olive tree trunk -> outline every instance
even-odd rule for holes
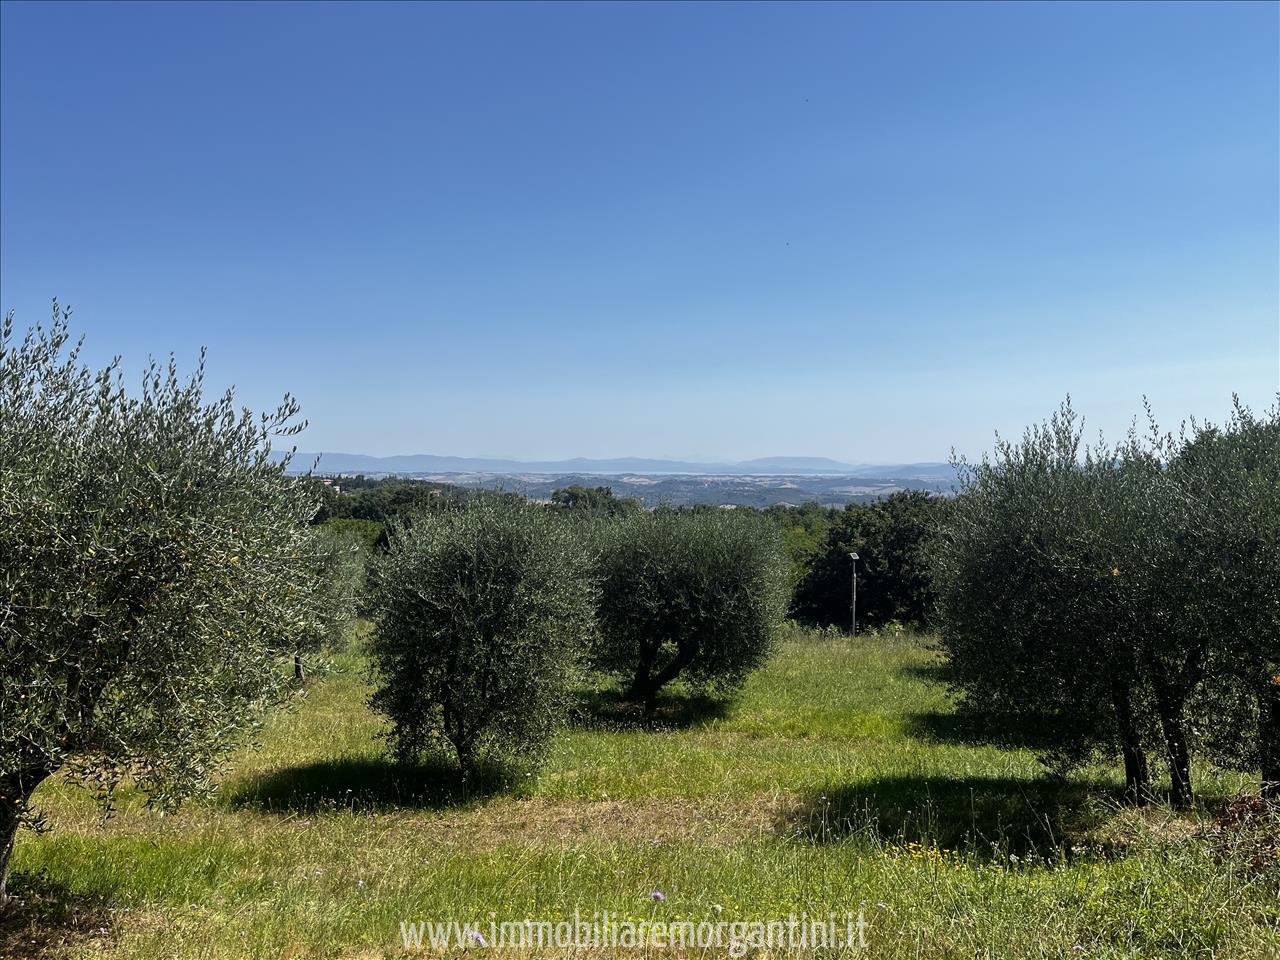
[[[1266,685],[1259,691],[1259,750],[1261,762],[1261,795],[1268,799],[1280,799],[1280,684],[1268,677]]]
[[[652,658],[642,658],[638,666],[630,687],[624,696],[627,701],[641,704],[645,718],[651,717],[656,706],[657,695],[661,688],[676,678],[687,666],[693,662],[697,654],[697,648],[692,645],[687,645],[677,652],[676,656],[657,672],[652,672]]]
[[[1136,805],[1145,805],[1151,798],[1150,766],[1133,714],[1131,692],[1127,684],[1116,680],[1113,684],[1113,701],[1116,714],[1126,778],[1125,796],[1127,801]]]
[[[1186,736],[1183,714],[1184,699],[1175,695],[1167,684],[1156,684],[1156,704],[1165,741],[1170,775],[1170,803],[1173,808],[1179,810],[1189,809],[1193,800],[1189,747]]]
[[[41,766],[34,766],[16,771],[0,780],[0,909],[4,908],[9,900],[7,888],[11,859],[22,814],[35,790],[53,771]]]
[[[10,862],[16,838],[17,826],[16,817],[10,823],[7,814],[0,815],[6,822],[0,825],[0,912],[8,905],[9,898],[7,888]]]
[[[624,695],[624,700],[630,703],[642,704],[646,717],[651,713],[656,699],[656,689],[652,682],[650,670],[651,666],[651,661],[642,655],[632,680]]]

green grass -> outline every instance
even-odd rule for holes
[[[637,727],[606,695],[585,695],[578,722],[559,741],[547,770],[512,791],[463,794],[442,764],[399,772],[384,759],[356,652],[338,658],[339,671],[313,684],[302,703],[273,717],[260,748],[233,757],[221,793],[169,817],[147,810],[126,790],[116,816],[104,824],[80,791],[54,782],[39,794],[52,830],[21,837],[15,856],[15,889],[29,904],[0,941],[0,951],[79,957],[399,957],[401,920],[563,919],[606,909],[634,919],[756,919],[864,911],[869,957],[1280,957],[1280,894],[1275,879],[1252,877],[1218,862],[1194,836],[1196,820],[1157,809],[1139,814],[1117,808],[1118,772],[1091,768],[1064,785],[1047,782],[1030,752],[981,743],[955,723],[924,644],[910,637],[845,638],[796,632],[731,705],[674,692],[662,703],[658,729]],[[1246,785],[1239,777],[1202,770],[1200,788],[1209,801]]]

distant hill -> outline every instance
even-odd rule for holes
[[[858,472],[861,467],[827,458],[817,457],[769,457],[742,461],[734,465],[738,472],[762,471],[768,473],[821,473],[833,475],[845,475]]]
[[[315,465],[315,472],[337,474],[400,474],[599,475],[825,476],[942,481],[949,484],[955,477],[950,464],[935,462],[904,464],[852,464],[821,457],[768,457],[733,463],[712,463],[644,458],[591,459],[585,458],[551,461],[524,461],[494,458],[474,458],[425,454],[378,457],[360,454],[329,452],[321,454],[297,453],[290,468],[295,472],[308,472]]]

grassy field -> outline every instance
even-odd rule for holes
[[[219,794],[166,817],[124,792],[116,815],[104,824],[83,793],[55,782],[39,795],[52,830],[18,840],[13,887],[27,906],[5,929],[0,949],[15,956],[264,958],[401,956],[400,921],[461,920],[487,927],[489,918],[559,920],[609,909],[624,918],[704,921],[864,914],[866,949],[843,951],[873,957],[1280,957],[1280,889],[1215,859],[1195,836],[1198,821],[1157,808],[1140,814],[1118,809],[1116,770],[1086,770],[1064,785],[1049,785],[1026,749],[986,744],[953,716],[925,643],[910,637],[844,637],[796,632],[730,706],[674,693],[662,705],[661,729],[640,729],[612,711],[608,697],[584,697],[578,720],[557,745],[549,769],[514,792],[464,795],[439,768],[397,773],[383,757],[357,650],[340,657],[336,672],[313,684],[302,702],[272,718],[259,749],[235,756]],[[1246,785],[1242,779],[1204,771],[1200,783],[1207,804]]]

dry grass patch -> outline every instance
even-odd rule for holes
[[[689,798],[656,798],[590,801],[571,801],[536,798],[497,802],[471,810],[426,818],[400,815],[389,818],[399,826],[411,827],[421,835],[437,836],[451,844],[488,849],[512,843],[551,847],[573,845],[583,841],[642,843],[697,842],[710,845],[735,843],[773,833],[779,820],[795,810],[797,801],[791,794],[779,793],[751,797]]]

